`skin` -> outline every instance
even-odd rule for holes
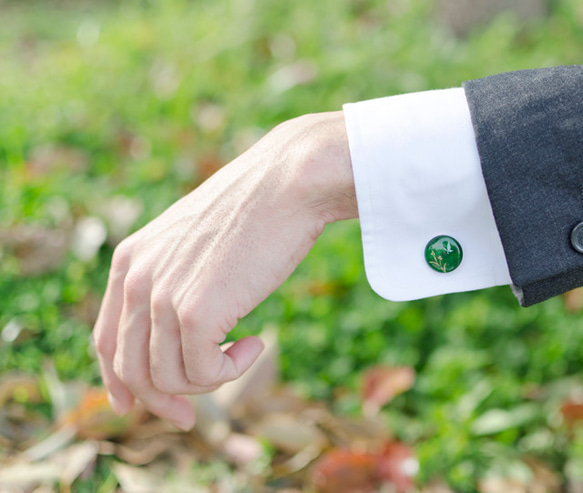
[[[184,395],[208,392],[240,376],[252,365],[264,347],[258,337],[246,337],[228,345],[222,344],[239,319],[245,316],[288,278],[312,247],[327,223],[358,216],[347,137],[342,111],[302,116],[279,125],[256,144],[143,228],[123,241],[115,250],[106,291],[94,332],[94,338],[103,378],[112,407],[120,414],[128,413],[137,398],[151,412],[188,431],[195,423],[194,410]]]

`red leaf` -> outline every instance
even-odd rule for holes
[[[568,400],[563,403],[561,409],[561,413],[565,421],[568,426],[573,426],[578,422],[583,420],[583,403],[580,403]]]
[[[390,442],[378,453],[355,452],[347,450],[336,449],[321,457],[312,470],[312,481],[318,492],[323,493],[365,493],[375,491],[382,485],[387,483],[395,487],[397,492],[404,493],[412,490],[414,484],[413,479],[419,468],[418,462],[409,446],[399,442]]]
[[[312,470],[312,481],[318,492],[323,493],[366,493],[375,491],[376,483],[376,472],[377,460],[374,456],[370,454],[337,449],[325,454],[316,464]]]
[[[392,442],[387,444],[378,459],[377,468],[377,474],[380,479],[389,481],[394,484],[399,492],[406,492],[412,489],[413,485],[413,477],[417,474],[419,467],[418,461],[415,457],[411,448],[405,444],[400,442]]]

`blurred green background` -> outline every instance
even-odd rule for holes
[[[555,0],[545,14],[525,21],[520,14],[503,13],[461,35],[453,33],[430,0],[297,0],[290,2],[263,0],[176,0],[75,2],[0,0],[0,374],[16,370],[38,374],[49,357],[62,378],[99,382],[99,372],[88,339],[104,288],[113,246],[128,233],[147,222],[283,120],[306,113],[340,109],[342,103],[413,91],[459,86],[462,81],[504,71],[581,62],[583,43],[583,5],[577,0]],[[359,371],[373,364],[413,366],[419,374],[414,388],[394,401],[382,415],[400,439],[414,445],[421,462],[420,482],[441,476],[457,491],[474,491],[477,480],[494,470],[509,469],[526,453],[546,459],[561,476],[583,476],[583,441],[566,430],[559,411],[563,402],[581,392],[580,375],[583,356],[582,313],[559,298],[522,310],[507,287],[407,303],[390,303],[375,296],[364,277],[358,223],[351,222],[330,226],[296,274],[233,331],[234,338],[275,324],[280,334],[282,375],[310,398],[330,400],[339,412],[356,412],[358,401],[343,390],[356,388]]]

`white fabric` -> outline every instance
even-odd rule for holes
[[[472,290],[511,283],[505,256],[493,216],[483,177],[468,106],[463,88],[455,88],[396,96],[343,105],[350,147],[363,240],[365,269],[371,287],[382,297],[395,301],[411,300],[447,293]],[[424,254],[427,241],[438,235],[449,235],[458,240],[463,250],[463,261],[457,269],[449,273],[437,273],[426,264]]]

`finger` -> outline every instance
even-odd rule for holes
[[[221,349],[225,355],[232,361],[233,366],[237,369],[238,377],[247,371],[257,359],[264,349],[264,344],[262,340],[255,336],[249,336],[235,342],[224,350],[221,345]]]
[[[151,318],[151,331],[149,344],[150,360],[150,371],[153,384],[158,390],[167,394],[197,394],[213,391],[217,386],[200,386],[194,385],[187,380],[183,357],[181,336],[177,317],[171,305],[165,306],[164,302],[152,303]]]
[[[184,366],[187,378],[193,384],[199,386],[218,386],[235,379],[242,375],[253,363],[261,353],[264,347],[263,342],[255,336],[250,336],[234,342],[229,348],[223,351],[220,345],[204,336],[206,331],[200,331],[203,335],[199,336],[193,331],[182,330]]]
[[[183,430],[189,430],[194,424],[195,418],[193,408],[186,398],[167,394],[159,391],[154,387],[150,373],[150,358],[149,354],[150,340],[150,314],[149,297],[144,297],[140,300],[136,299],[129,303],[126,288],[126,301],[123,308],[118,336],[118,348],[114,362],[114,367],[118,376],[122,381],[150,412],[162,418],[170,421]]]
[[[123,304],[123,283],[125,276],[125,272],[116,272],[112,270],[108,280],[108,284],[94,329],[93,336],[104,385],[107,391],[110,404],[117,413],[123,414],[130,410],[133,403],[133,396],[127,388],[118,378],[114,371],[113,362],[117,346],[117,335]]]

